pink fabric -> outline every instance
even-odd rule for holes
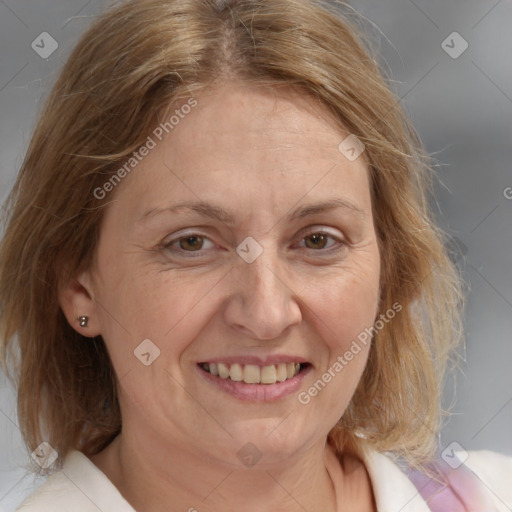
[[[431,477],[414,470],[408,473],[410,479],[416,487],[432,512],[498,512],[491,499],[490,492],[479,478],[463,464],[453,470],[444,460],[440,459],[429,468],[435,476]]]

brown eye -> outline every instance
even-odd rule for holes
[[[193,235],[193,236],[184,237],[179,239],[179,245],[180,249],[187,251],[197,251],[202,249],[204,242],[204,238],[200,236]]]
[[[170,254],[174,257],[201,257],[205,255],[206,251],[215,249],[215,244],[207,237],[200,234],[191,233],[183,236],[179,236],[166,243],[164,242],[162,247],[166,253]]]
[[[323,233],[314,233],[305,237],[305,246],[310,249],[323,249],[327,246],[328,240],[330,236]]]

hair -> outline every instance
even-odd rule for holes
[[[59,292],[69,279],[93,265],[104,213],[112,197],[98,199],[94,194],[145,141],[169,106],[207,87],[231,80],[268,87],[289,86],[320,101],[340,125],[340,133],[352,133],[365,144],[375,225],[381,257],[380,314],[401,305],[401,311],[374,334],[366,368],[346,412],[328,436],[339,455],[345,450],[361,451],[370,448],[394,453],[417,466],[430,459],[435,450],[442,417],[441,396],[444,372],[460,336],[460,288],[458,274],[446,254],[442,232],[437,228],[428,203],[432,187],[432,165],[379,69],[377,61],[354,26],[336,6],[314,0],[133,0],[111,7],[94,21],[72,52],[44,106],[16,182],[6,204],[7,212],[5,235],[0,247],[0,337],[2,360],[18,388],[18,412],[20,428],[30,451],[46,440],[63,456],[73,448],[91,456],[105,448],[122,429],[115,375],[102,337],[84,338],[68,324],[59,304]]]

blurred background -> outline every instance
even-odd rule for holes
[[[430,154],[436,158],[440,180],[433,204],[441,225],[450,236],[449,250],[464,276],[468,292],[465,320],[465,343],[460,368],[450,374],[445,390],[445,405],[451,406],[451,413],[440,439],[440,450],[455,443],[463,450],[489,449],[512,455],[512,228],[512,68],[510,61],[512,46],[512,0],[361,0],[351,2],[351,7],[364,18],[355,20],[377,49],[382,68]],[[73,46],[92,18],[110,4],[105,0],[0,0],[0,204],[4,201],[13,184],[42,104]],[[4,375],[0,372],[0,512],[11,512],[41,480],[27,472],[30,456],[23,446],[17,423],[14,392]]]

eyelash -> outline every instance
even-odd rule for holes
[[[180,243],[180,241],[193,237],[199,237],[215,245],[211,239],[199,233],[187,233],[166,243],[162,244],[163,250],[173,253],[179,257],[191,258],[204,256],[204,251],[209,249],[201,249],[197,251],[187,251],[173,246]],[[305,239],[313,235],[323,235],[335,241],[328,248],[316,249],[308,248],[303,245],[301,247],[307,250],[315,253],[325,255],[326,253],[335,254],[346,246],[346,241],[322,229],[317,229],[306,232],[301,238],[300,242],[305,244]],[[338,244],[338,247],[332,247]]]
[[[206,240],[215,245],[209,238],[198,233],[190,233],[181,236],[163,244],[162,246],[164,250],[187,258],[203,256],[205,251],[203,249],[196,251],[186,251],[180,248],[174,247],[173,246],[180,243],[179,242],[188,238],[197,237]]]
[[[306,238],[310,237],[313,235],[320,235],[325,236],[336,242],[327,248],[317,249],[313,249],[305,247],[305,249],[315,252],[335,252],[341,248],[341,247],[334,249],[333,250],[332,245],[336,245],[336,243],[343,245],[345,245],[345,241],[341,239],[326,231],[320,229],[320,230],[316,229],[308,232],[301,237],[301,242],[304,242]]]

